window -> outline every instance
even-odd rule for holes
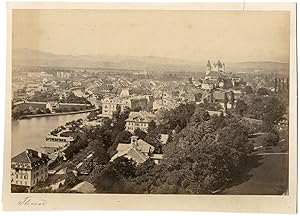
[[[18,174],[16,174],[16,178],[18,178]]]
[[[18,181],[16,181],[16,184],[18,184]]]
[[[26,186],[27,186],[27,182],[24,182]]]
[[[20,181],[20,185],[22,185],[22,181]]]
[[[28,179],[28,176],[26,175],[24,175],[24,179]]]

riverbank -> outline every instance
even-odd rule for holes
[[[38,114],[26,115],[19,117],[21,118],[15,119],[17,120],[33,118],[43,117],[56,116],[64,115],[77,114],[90,112],[99,110],[99,108],[93,108],[95,109],[84,110],[76,111],[66,112],[58,113],[54,113]]]
[[[90,112],[84,112],[86,113],[81,113],[65,115],[47,116],[37,117],[20,120],[12,120],[12,134],[13,134],[12,138],[11,151],[12,157],[20,153],[28,148],[35,150],[41,151],[42,144],[45,143],[45,137],[52,131],[60,126],[64,125],[68,122],[76,121],[79,119],[86,119]]]

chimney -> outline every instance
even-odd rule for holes
[[[136,136],[131,136],[131,143],[133,146],[137,146],[138,145],[138,141],[137,143],[138,140],[138,137]]]

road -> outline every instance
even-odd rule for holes
[[[252,168],[243,176],[239,179],[230,187],[222,192],[221,194],[244,195],[280,195],[288,193],[288,161],[289,157],[288,153],[278,152],[276,148],[274,148],[274,152],[261,152],[251,156],[253,159]]]

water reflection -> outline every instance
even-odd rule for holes
[[[29,119],[15,120],[12,121],[12,134],[11,155],[14,156],[23,151],[27,148],[38,150],[40,149],[45,140],[45,136],[51,131],[59,126],[63,125],[67,122],[81,118],[85,118],[89,113],[83,113],[79,114],[55,116],[33,118]]]

